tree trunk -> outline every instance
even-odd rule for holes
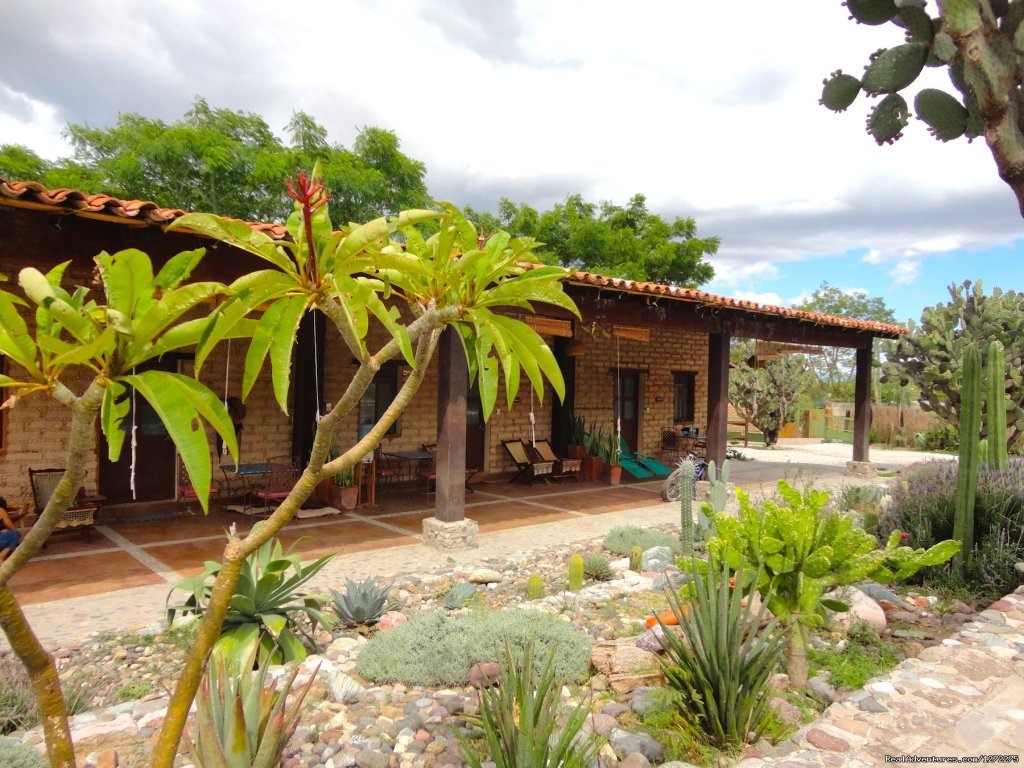
[[[787,634],[788,645],[787,654],[787,672],[789,676],[791,690],[800,690],[806,685],[808,678],[808,664],[806,650],[806,630],[803,624],[796,620],[789,628]]]

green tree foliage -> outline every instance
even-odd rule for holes
[[[606,201],[598,204],[587,202],[580,194],[573,194],[543,214],[527,204],[517,204],[503,197],[499,203],[497,215],[470,213],[478,218],[485,231],[501,228],[517,235],[534,237],[543,244],[542,256],[549,263],[630,279],[696,287],[710,281],[714,275],[713,267],[703,258],[716,254],[720,242],[718,237],[698,238],[695,219],[678,217],[670,222],[647,209],[645,195],[635,194],[624,207]]]
[[[990,370],[987,359],[992,340],[1003,344],[1005,367],[1006,424],[1010,431],[1006,443],[1010,447],[1020,434],[1024,417],[1024,293],[995,289],[987,296],[980,281],[949,285],[951,301],[924,309],[919,326],[911,323],[911,333],[901,338],[888,356],[884,377],[902,386],[912,382],[920,389],[919,401],[923,409],[934,412],[954,429],[959,429],[963,383],[962,359],[968,346],[977,346],[981,352],[985,369]]]
[[[741,416],[749,421],[765,435],[767,445],[774,443],[778,432],[788,420],[794,404],[806,390],[813,378],[804,354],[783,355],[773,360],[753,361],[754,343],[750,341],[735,343],[730,353],[732,361],[737,365],[729,373],[729,400]]]
[[[914,98],[914,109],[919,119],[927,124],[929,132],[941,141],[985,136],[1000,176],[1012,188],[1024,215],[1024,127],[1019,118],[1024,108],[1022,53],[1024,49],[1024,5],[1016,0],[940,0],[935,18],[929,15],[927,3],[895,0],[847,0],[844,4],[855,22],[871,25],[894,24],[905,38],[905,43],[873,53],[861,78],[836,70],[825,83],[820,103],[835,111],[845,111],[862,91],[873,97],[881,97],[868,113],[867,132],[880,144],[898,141],[909,120],[910,109],[902,92],[916,81],[926,67],[945,67],[953,85],[948,91],[934,88],[921,89]]]
[[[327,130],[305,112],[294,113],[286,128],[290,143],[283,143],[259,114],[212,107],[206,100],[198,97],[183,118],[171,124],[132,113],[120,115],[112,127],[96,128],[81,124],[69,124],[65,131],[74,149],[73,158],[48,162],[26,148],[8,144],[0,147],[0,178],[39,180],[50,187],[65,186],[132,199],[150,200],[164,206],[259,221],[286,220],[293,205],[279,184],[282,178],[319,162],[326,185],[334,191],[329,202],[329,215],[339,223],[371,220],[399,210],[428,207],[431,201],[425,185],[425,165],[401,153],[399,139],[393,132],[374,127],[363,127],[350,149],[328,141]]]

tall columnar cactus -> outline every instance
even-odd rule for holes
[[[584,575],[584,562],[582,556],[578,554],[574,554],[569,558],[568,569],[568,589],[574,592],[578,591],[582,588]]]
[[[999,341],[995,340],[989,344],[987,367],[987,381],[988,449],[987,462],[991,468],[1005,471],[1008,467],[1008,460],[1006,444],[1007,423],[1006,414],[1005,380],[1006,380],[1004,351],[1003,346]]]
[[[953,538],[961,542],[961,549],[956,561],[958,567],[965,576],[973,552],[974,514],[980,449],[979,440],[981,421],[981,365],[980,354],[976,346],[970,345],[964,353],[961,400],[960,447],[955,506]]]
[[[640,573],[642,570],[643,548],[638,545],[636,545],[631,548],[629,558],[629,566],[630,570],[636,573]]]
[[[536,600],[542,598],[544,595],[544,585],[542,577],[535,573],[528,578],[526,586],[526,595],[529,600]]]
[[[680,534],[681,551],[684,556],[692,556],[694,547],[693,500],[693,484],[696,471],[696,467],[693,461],[686,459],[679,464]]]
[[[1024,130],[1018,117],[1024,107],[1024,95],[1020,88],[1020,52],[1024,50],[1024,16],[1018,2],[979,2],[975,0],[940,0],[937,19],[930,17],[922,0],[846,0],[844,4],[855,22],[874,26],[892,22],[905,36],[904,44],[872,53],[861,78],[835,70],[824,84],[820,102],[831,110],[841,112],[850,107],[862,90],[868,97],[881,97],[869,112],[866,129],[879,145],[898,140],[909,120],[910,108],[901,91],[912,85],[926,67],[947,67],[954,94],[934,88],[921,89],[914,100],[914,111],[939,141],[985,136],[1001,178],[1012,188],[1024,214],[1024,175],[1018,171],[1024,163]]]

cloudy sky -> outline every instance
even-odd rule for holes
[[[1000,181],[984,142],[939,144],[915,120],[897,145],[879,148],[864,134],[864,98],[840,116],[817,105],[823,77],[836,68],[859,74],[871,50],[902,42],[897,29],[854,26],[838,0],[607,2],[603,0],[359,0],[280,2],[247,0],[69,3],[64,0],[0,0],[4,21],[0,34],[6,65],[0,73],[0,143],[22,143],[51,159],[70,154],[60,132],[68,121],[108,126],[120,111],[178,120],[198,95],[215,106],[257,112],[280,134],[293,110],[306,110],[328,129],[332,141],[348,144],[362,125],[394,129],[406,153],[427,163],[429,189],[438,198],[492,210],[501,196],[545,207],[577,191],[589,199],[622,203],[639,191],[662,216],[694,216],[700,234],[722,237],[711,291],[786,305],[804,300],[822,281],[883,296],[899,318],[919,318],[922,307],[948,299],[944,286],[970,278],[1019,290],[1024,229],[1013,195]],[[928,73],[942,86],[943,72]]]

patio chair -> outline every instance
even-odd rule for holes
[[[680,433],[675,429],[666,428],[662,430],[660,449],[662,459],[670,461],[674,463],[678,462],[680,456],[682,452],[682,447],[680,444]]]
[[[431,492],[436,489],[436,482],[437,478],[436,467],[436,444],[422,444],[420,449],[429,455],[429,459],[421,461],[417,471],[417,476],[425,481],[427,491]]]
[[[531,458],[522,439],[502,440],[503,445],[517,467],[517,474],[512,478],[512,482],[521,481],[531,485],[535,479],[540,478],[546,481],[552,476],[554,469],[554,461],[537,461]]]
[[[280,461],[281,456],[268,462],[269,468],[265,484],[261,487],[252,491],[252,498],[262,500],[264,513],[270,514],[272,505],[275,507],[289,495],[297,479],[298,471],[290,462],[289,456],[289,462]]]
[[[533,446],[527,445],[528,451],[532,454],[535,461],[554,463],[552,477],[557,479],[566,478],[571,478],[578,482],[582,461],[581,459],[560,458],[556,456],[547,439],[537,440]]]
[[[401,473],[399,468],[394,460],[386,456],[382,446],[378,444],[374,450],[374,461],[375,471],[378,482],[383,483],[393,483],[398,481],[401,477]]]
[[[672,470],[653,457],[646,454],[631,451],[622,436],[620,434],[620,452],[619,463],[637,477],[643,478],[652,476],[665,477],[671,474]],[[641,468],[641,474],[637,474],[636,467]],[[633,469],[628,466],[627,462],[634,465]]]
[[[92,539],[92,528],[95,524],[95,515],[101,504],[93,499],[86,500],[80,497],[75,499],[54,528],[54,533],[68,531],[80,531],[88,539]],[[64,468],[52,468],[35,470],[30,468],[28,471],[33,495],[33,504],[37,516],[41,514],[65,472]]]
[[[193,486],[185,465],[179,455],[178,462],[178,485],[177,487],[178,499],[189,502],[198,500],[198,495]],[[216,482],[211,481],[209,492],[209,497],[212,498],[219,496],[220,492],[220,487]]]

